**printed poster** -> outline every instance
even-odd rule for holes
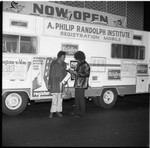
[[[124,60],[122,60],[121,67],[121,77],[135,77],[136,75],[136,68],[137,64],[136,61]]]
[[[111,80],[120,80],[121,78],[121,73],[120,69],[109,69],[108,72],[108,79]]]
[[[49,96],[51,95],[49,91],[48,90],[48,84],[49,74],[50,64],[52,60],[52,58],[44,57],[34,57],[33,59],[33,63],[32,78],[32,97],[38,97]]]
[[[148,72],[148,64],[137,64],[137,74],[147,74]]]
[[[26,78],[27,73],[27,69],[28,63],[26,58],[17,57],[15,58],[7,57],[3,59],[3,63],[2,67],[3,69],[2,71],[3,79],[12,80],[25,80]]]

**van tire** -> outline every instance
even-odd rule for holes
[[[28,102],[28,98],[26,94],[22,92],[23,93],[19,92],[11,92],[4,94],[2,98],[2,112],[7,115],[17,115],[24,111],[27,106]]]
[[[116,105],[117,97],[117,93],[116,89],[112,88],[106,88],[108,89],[104,89],[102,92],[102,93],[100,97],[98,97],[98,101],[101,107],[104,108],[110,108],[114,107],[115,103]]]

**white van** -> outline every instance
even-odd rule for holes
[[[52,96],[48,91],[47,86],[50,64],[60,50],[66,51],[67,53],[66,60],[67,68],[74,68],[76,63],[73,57],[74,53],[79,50],[83,51],[86,56],[86,60],[90,65],[91,69],[91,73],[89,81],[89,87],[85,92],[86,98],[92,98],[95,104],[104,108],[110,108],[115,105],[118,95],[124,96],[123,95],[143,93],[150,93],[150,38],[150,34],[149,32],[118,28],[108,26],[85,23],[69,21],[58,19],[13,13],[3,12],[3,51],[2,92],[3,99],[2,104],[3,113],[10,115],[16,115],[22,112],[27,106],[29,100],[42,101],[51,100]],[[71,75],[69,82],[69,86],[72,93],[72,97],[74,97],[74,79]]]

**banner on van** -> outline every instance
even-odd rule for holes
[[[5,57],[3,60],[3,66],[2,64],[3,71],[2,69],[3,73],[3,79],[12,80],[24,80],[26,79],[27,71],[28,61],[27,63],[27,58],[17,58]]]
[[[120,80],[121,78],[121,73],[120,69],[108,69],[108,79],[111,80]]]
[[[148,64],[137,64],[137,74],[147,74],[148,72]]]
[[[133,32],[130,30],[118,28],[111,27],[105,26],[100,26],[91,24],[81,23],[72,22],[61,20],[51,19],[51,20],[47,18],[44,23],[44,34],[47,35],[52,36],[69,38],[80,39],[88,40],[101,41],[111,42],[118,43],[120,42],[121,43],[131,44],[132,42],[133,36]]]
[[[70,44],[64,43],[62,45],[62,51],[65,51],[67,55],[74,55],[78,50],[78,45],[72,44],[68,43]]]
[[[50,92],[48,90],[48,82],[49,72],[50,64],[52,60],[52,58],[44,57],[33,57],[33,63],[32,78],[32,97],[37,97],[50,96]]]
[[[126,21],[126,17],[112,14],[104,12],[93,10],[85,8],[80,8],[63,5],[50,2],[50,1],[26,1],[4,1],[3,4],[3,10],[4,12],[8,12],[24,14],[40,16],[45,17],[49,17],[67,20],[68,21],[73,21],[91,23],[101,24],[105,25],[117,27],[126,28],[127,24]]]
[[[135,77],[136,76],[136,72],[137,62],[136,61],[128,60],[122,60],[121,63],[121,77]]]

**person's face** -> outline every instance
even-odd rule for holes
[[[66,57],[67,56],[63,55],[59,58],[61,62],[64,62]]]

